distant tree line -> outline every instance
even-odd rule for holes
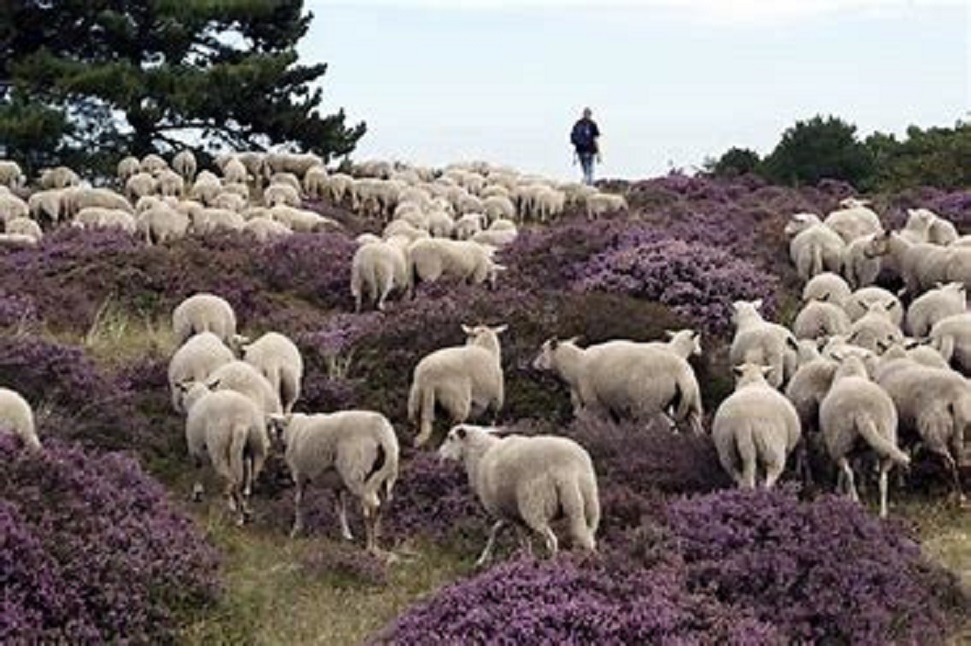
[[[714,176],[729,177],[753,173],[777,184],[788,185],[814,184],[825,178],[847,181],[862,191],[898,190],[916,186],[932,186],[947,190],[971,188],[971,124],[957,123],[954,128],[940,127],[922,129],[916,126],[908,127],[905,138],[899,139],[894,135],[875,132],[861,140],[858,135],[856,126],[834,116],[816,116],[787,128],[772,152],[763,158],[754,150],[733,147],[719,157],[705,160],[704,171]]]
[[[41,166],[64,164],[87,171],[109,170],[122,155],[169,151],[188,146],[202,154],[228,148],[262,150],[272,146],[315,152],[326,159],[349,153],[366,130],[363,123],[346,127],[343,111],[322,114],[322,89],[312,85],[324,75],[327,64],[298,65],[296,45],[306,33],[313,15],[303,11],[303,0],[6,0],[0,3],[0,157],[15,159],[33,173]]]

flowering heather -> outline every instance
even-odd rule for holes
[[[609,291],[661,302],[706,331],[724,334],[731,329],[732,301],[765,298],[771,311],[778,284],[775,278],[753,265],[719,249],[700,243],[690,243],[679,240],[637,236],[621,240],[619,244],[595,256],[584,264],[573,286],[578,291]]]
[[[339,585],[345,582],[363,583],[375,587],[385,587],[388,583],[389,577],[388,566],[380,557],[363,550],[359,547],[345,544],[322,543],[302,559],[301,564],[302,572],[315,579],[326,577],[333,583]]]
[[[662,565],[645,570],[614,559],[584,559],[564,555],[546,562],[522,558],[502,564],[468,580],[447,586],[431,600],[410,609],[370,641],[375,644],[452,644],[456,643],[549,644],[650,644],[667,643],[782,644],[782,640],[771,625],[752,618],[710,596],[688,592],[679,569]]]
[[[28,295],[0,291],[0,327],[20,326],[26,324],[37,322],[38,317],[37,309],[32,298]]]
[[[0,584],[4,590],[4,602],[0,606],[0,643],[156,642],[173,640],[181,612],[214,602],[219,592],[216,554],[189,519],[174,510],[161,485],[144,474],[133,460],[120,454],[95,455],[53,438],[46,438],[43,454],[28,455],[12,437],[0,436],[0,458],[4,465],[0,478]]]
[[[791,488],[768,491],[727,491],[675,501],[668,510],[668,522],[679,540],[691,590],[710,592],[725,602],[751,609],[759,618],[775,624],[790,642],[873,644],[902,643],[932,643],[942,641],[956,615],[960,615],[966,606],[953,575],[924,561],[918,544],[905,535],[899,528],[872,517],[860,505],[829,495],[810,502],[800,502]]]
[[[256,276],[260,276],[267,290],[291,293],[314,304],[330,308],[350,305],[352,301],[349,292],[350,270],[351,262],[356,246],[352,239],[342,234],[334,233],[303,233],[288,236],[264,246],[259,255],[253,258]]]

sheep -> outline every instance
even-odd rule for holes
[[[822,222],[841,236],[840,237],[848,244],[857,238],[872,234],[879,234],[884,230],[878,215],[861,202],[856,202],[837,210],[830,212]]]
[[[515,206],[510,198],[506,196],[496,195],[482,199],[482,210],[490,222],[502,218],[514,220],[517,214]]]
[[[124,183],[132,176],[141,171],[141,169],[139,160],[135,157],[131,156],[126,156],[119,161],[117,165],[117,176],[120,181]]]
[[[971,423],[971,384],[959,374],[948,368],[932,367],[918,364],[912,358],[894,362],[895,366],[885,365],[877,378],[877,382],[892,399],[898,412],[901,441],[909,445],[918,444],[941,458],[950,477],[954,495],[961,501],[963,495],[958,465],[963,454],[966,431]]]
[[[156,175],[164,170],[168,169],[168,164],[162,157],[154,153],[150,153],[143,158],[140,163],[140,171],[154,175]]]
[[[254,236],[258,242],[265,243],[275,239],[291,235],[293,232],[288,226],[269,217],[259,216],[247,220],[241,230]]]
[[[471,416],[485,413],[490,409],[497,414],[504,404],[504,379],[501,363],[501,350],[499,335],[507,329],[506,324],[495,327],[480,325],[472,327],[461,325],[467,337],[466,345],[439,349],[423,357],[415,367],[408,399],[408,420],[413,423],[417,422],[419,430],[414,442],[417,447],[430,440],[437,404],[449,415],[453,425],[464,422]]]
[[[247,396],[266,414],[278,414],[282,412],[280,389],[275,387],[259,370],[250,363],[239,360],[234,360],[218,367],[210,375],[206,383],[212,390],[233,390]]]
[[[0,247],[22,248],[27,247],[32,247],[37,245],[39,241],[38,239],[31,235],[14,233],[2,233],[0,236]]]
[[[169,362],[167,374],[172,406],[178,414],[185,411],[182,399],[184,392],[179,385],[188,382],[205,382],[216,369],[234,360],[233,353],[218,336],[210,332],[202,332],[192,336],[176,350]]]
[[[411,287],[407,248],[409,243],[408,238],[400,236],[394,236],[386,241],[369,242],[358,247],[352,259],[350,292],[355,301],[355,311],[360,312],[363,295],[366,290],[378,311],[384,311],[386,299],[393,290],[397,288],[407,293]]]
[[[948,316],[962,313],[966,311],[966,296],[964,283],[956,282],[951,282],[929,291],[919,296],[912,301],[906,313],[906,327],[911,335],[919,338],[927,336],[935,323]]]
[[[513,228],[497,228],[491,225],[490,227],[474,234],[470,239],[471,241],[499,248],[512,243],[518,236],[518,232],[513,224]],[[504,220],[496,220],[493,224],[504,222],[509,222]]]
[[[843,300],[842,305],[851,321],[855,322],[864,316],[874,304],[881,304],[886,311],[891,321],[898,327],[902,326],[905,313],[903,306],[899,298],[885,289],[874,286],[870,286],[858,289],[852,293],[850,297]]]
[[[447,238],[452,236],[455,228],[455,222],[449,213],[440,209],[435,209],[428,213],[427,221],[428,229],[431,236]]]
[[[867,247],[867,253],[873,256],[889,255],[896,270],[903,281],[908,292],[912,294],[919,294],[926,288],[937,282],[944,282],[947,264],[950,257],[950,249],[927,243],[911,243],[896,232],[889,231],[875,236]]]
[[[230,346],[236,333],[236,318],[232,307],[224,298],[208,293],[197,293],[182,301],[173,311],[172,320],[176,341],[180,344],[184,343],[191,335],[205,331],[211,331],[225,343]]]
[[[472,212],[463,214],[459,219],[455,221],[454,232],[455,237],[460,240],[466,240],[471,238],[484,229],[485,214]]]
[[[302,188],[305,194],[311,199],[321,200],[327,195],[327,184],[328,174],[326,168],[321,165],[316,165],[307,169],[303,177]]]
[[[336,173],[329,176],[324,185],[324,191],[325,195],[333,204],[338,205],[343,203],[345,197],[351,193],[354,180],[351,176],[343,173]]]
[[[156,182],[156,189],[160,195],[176,197],[182,195],[185,189],[185,181],[180,174],[170,169],[164,169],[155,176]]]
[[[943,358],[965,375],[971,375],[971,313],[961,313],[942,318],[933,325],[929,334],[932,347],[938,351]]]
[[[377,544],[382,492],[385,504],[391,501],[399,469],[399,446],[392,424],[380,413],[364,410],[348,410],[325,414],[306,415],[297,413],[270,416],[270,426],[274,434],[285,445],[285,459],[296,487],[294,497],[295,516],[290,536],[295,537],[305,529],[302,502],[306,486],[313,481],[320,481],[337,490],[337,507],[341,533],[346,540],[353,540],[346,515],[346,493],[350,493],[360,500],[365,523],[366,549],[371,552],[379,552]]]
[[[342,228],[337,221],[309,210],[296,208],[283,204],[278,204],[270,209],[270,215],[273,219],[287,225],[293,232],[312,232],[324,230],[328,228]]]
[[[125,194],[129,200],[133,202],[144,196],[150,195],[156,192],[157,185],[156,178],[151,174],[143,171],[132,176],[125,182]]]
[[[197,161],[195,156],[191,150],[187,149],[183,149],[175,154],[172,159],[171,166],[173,170],[179,174],[186,183],[191,182],[196,174],[197,166]]]
[[[241,212],[248,206],[248,200],[247,196],[243,196],[233,191],[226,191],[221,188],[219,193],[206,204],[213,208],[236,212]]]
[[[51,189],[34,192],[28,198],[28,208],[30,216],[36,220],[41,221],[45,221],[56,224],[60,219],[62,215],[66,215],[63,207],[63,203],[66,192],[71,189]]]
[[[772,488],[784,470],[788,455],[795,449],[801,438],[800,419],[792,403],[765,380],[771,369],[759,364],[744,363],[733,368],[736,378],[735,391],[717,408],[712,425],[712,437],[722,466],[740,488],[755,489],[759,465],[765,469],[764,488]]]
[[[272,207],[281,204],[290,206],[295,208],[299,208],[302,202],[300,197],[299,190],[288,184],[279,183],[268,186],[263,194],[263,198],[264,204],[268,207]]]
[[[494,247],[485,246],[475,242],[435,238],[418,239],[408,247],[409,270],[414,287],[420,282],[434,282],[445,275],[475,285],[487,282],[491,288],[495,287],[499,272],[505,271],[506,267],[496,262],[493,258]]]
[[[853,470],[848,458],[860,439],[878,455],[879,463],[880,518],[885,518],[887,514],[887,475],[895,463],[906,467],[910,462],[910,458],[896,446],[898,416],[894,401],[880,386],[869,380],[863,361],[857,357],[850,356],[842,360],[836,371],[831,388],[820,404],[819,421],[825,445],[830,456],[839,469],[837,491],[844,482],[852,500],[859,501]]]
[[[806,303],[798,313],[792,325],[792,331],[797,339],[814,339],[836,335],[844,335],[850,332],[851,322],[844,309],[836,304],[819,300],[814,300]]]
[[[26,217],[30,214],[30,209],[29,204],[19,197],[5,190],[0,190],[0,220],[7,222],[15,218]]]
[[[784,390],[785,395],[793,405],[799,417],[802,431],[807,440],[815,437],[819,429],[818,422],[818,412],[820,403],[829,390],[838,364],[836,360],[828,356],[819,356],[800,365]]]
[[[191,220],[190,229],[192,233],[199,235],[208,235],[220,231],[241,231],[245,225],[245,221],[239,213],[233,210],[212,207],[195,210],[191,213]]]
[[[846,280],[837,273],[829,272],[824,272],[814,276],[804,284],[801,296],[803,301],[820,300],[841,305],[850,295],[852,291]]]
[[[98,207],[108,209],[121,210],[130,213],[134,212],[133,207],[125,197],[109,189],[98,188],[73,187],[66,189],[62,189],[61,198],[61,214],[69,218],[73,217],[82,209],[88,207]]]
[[[762,307],[762,299],[754,301],[737,301],[733,303],[734,312],[733,316],[736,328],[730,349],[730,361],[733,366],[749,363],[755,363],[769,367],[768,380],[773,387],[779,388],[796,369],[798,345],[791,332],[783,326],[763,320],[758,310]]]
[[[34,416],[31,406],[22,395],[12,389],[0,388],[0,432],[9,432],[18,437],[28,451],[40,451],[42,447],[36,431]]]
[[[849,284],[856,288],[864,287],[872,284],[876,281],[884,266],[883,260],[884,255],[876,254],[872,251],[876,234],[870,234],[855,239],[845,247],[841,264],[841,271]]]
[[[925,209],[907,209],[908,217],[904,227],[898,231],[901,236],[913,244],[929,242],[930,232],[931,227],[936,217],[933,213]]]
[[[562,340],[551,338],[544,343],[531,365],[535,370],[552,372],[569,385],[575,415],[585,410],[599,415],[630,416],[643,421],[655,419],[659,414],[667,415],[677,422],[686,421],[696,434],[702,434],[703,411],[698,381],[686,359],[670,349],[668,344],[644,343],[616,340],[580,349],[574,339]]]
[[[46,168],[41,171],[38,183],[41,189],[59,189],[80,184],[80,178],[76,172],[65,166],[59,166],[52,168]]]
[[[550,556],[557,554],[559,542],[549,523],[560,513],[566,517],[574,546],[593,552],[596,548],[596,535],[600,519],[600,505],[596,475],[590,455],[579,444],[568,438],[549,435],[530,436],[512,435],[501,437],[495,434],[496,429],[462,424],[451,429],[439,451],[441,459],[460,461],[464,464],[471,487],[489,515],[497,519],[491,528],[486,545],[476,562],[476,568],[489,562],[498,532],[507,523],[523,524],[543,537]]]
[[[243,360],[259,370],[278,394],[284,413],[290,413],[300,394],[304,366],[300,351],[293,341],[284,335],[274,332],[267,332],[251,343],[244,343],[241,347]]]
[[[785,228],[786,235],[791,236],[789,247],[790,257],[796,267],[798,275],[805,281],[824,271],[840,271],[845,250],[845,242],[837,233],[820,222],[816,215],[809,213],[798,213],[791,216],[790,221]]]
[[[896,304],[892,302],[886,303],[874,302],[870,306],[866,314],[852,323],[849,334],[847,338],[848,342],[868,350],[874,353],[878,353],[881,347],[888,347],[893,344],[903,342],[904,336],[899,326],[893,322],[890,312]]]
[[[5,186],[11,189],[19,188],[26,182],[26,178],[19,164],[15,161],[0,159],[0,186]]]
[[[40,241],[43,236],[43,233],[38,223],[31,219],[26,217],[18,217],[7,221],[5,228],[5,233],[10,234],[14,234],[27,235],[33,237],[36,241]]]
[[[121,210],[99,207],[85,207],[77,213],[72,224],[80,228],[119,228],[130,233],[135,233],[137,229],[136,221],[130,213]]]
[[[224,480],[224,492],[231,511],[237,514],[237,524],[242,525],[250,514],[246,499],[250,493],[252,484],[262,470],[269,448],[269,441],[263,412],[247,397],[231,390],[213,392],[204,384],[196,382],[182,385],[185,392],[184,400],[187,411],[185,433],[189,454],[198,470],[207,458],[215,471]],[[198,500],[202,492],[202,487],[198,480],[193,489],[193,496]]]
[[[246,184],[248,177],[248,173],[245,165],[236,157],[230,157],[222,167],[222,173],[224,181],[228,183],[237,183]]]
[[[202,203],[208,205],[212,205],[222,189],[221,183],[218,177],[207,171],[203,171],[198,176],[189,191],[189,197]]]
[[[586,215],[589,220],[594,220],[607,213],[628,210],[628,205],[626,199],[620,195],[605,193],[595,193],[587,196],[585,202]]]
[[[288,172],[300,177],[304,176],[307,170],[315,166],[320,166],[324,163],[322,159],[319,155],[312,153],[267,153],[265,160],[266,164],[273,173]]]
[[[141,213],[136,220],[137,231],[143,236],[147,244],[162,244],[170,240],[175,240],[185,237],[190,225],[190,220],[188,216],[176,209],[171,208],[164,204],[160,204]]]

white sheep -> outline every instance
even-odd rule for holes
[[[0,388],[0,432],[10,432],[19,438],[28,451],[39,451],[42,447],[36,431],[34,416],[31,406],[21,394],[9,388]]]
[[[824,272],[814,276],[804,285],[801,296],[804,302],[815,300],[825,301],[840,305],[849,297],[852,291],[846,280],[838,274],[831,272]]]
[[[947,361],[965,375],[971,375],[971,313],[962,313],[946,317],[936,322],[932,327],[929,335],[932,345],[941,355]]]
[[[883,288],[875,286],[869,286],[858,289],[842,301],[842,305],[852,323],[865,316],[874,304],[881,304],[892,322],[899,327],[902,326],[905,314],[904,308],[899,298],[894,294]]]
[[[587,196],[585,202],[585,207],[587,218],[591,220],[597,219],[602,215],[613,212],[624,211],[629,209],[626,199],[621,195],[597,192]]]
[[[489,561],[498,532],[507,523],[524,524],[542,537],[550,555],[557,554],[559,542],[549,523],[561,514],[566,518],[574,547],[592,551],[596,549],[596,535],[600,519],[600,507],[597,480],[592,461],[586,450],[570,438],[549,435],[531,436],[510,435],[500,438],[493,429],[459,424],[451,429],[439,451],[441,458],[463,462],[466,469],[470,485],[488,514],[497,519],[490,531],[486,545],[476,563],[479,568]]]
[[[11,189],[19,188],[25,184],[26,178],[19,164],[16,161],[0,159],[0,186],[5,186]]]
[[[43,232],[39,224],[35,221],[27,217],[18,217],[7,221],[5,228],[5,233],[10,234],[14,234],[27,235],[33,237],[36,241],[40,241],[43,236]]]
[[[60,206],[61,215],[71,218],[86,207],[97,207],[125,211],[132,214],[135,210],[125,197],[109,189],[102,188],[72,187],[65,189],[61,189]]]
[[[499,273],[507,269],[492,258],[495,248],[470,241],[454,240],[438,238],[418,239],[408,247],[409,267],[413,285],[417,286],[418,282],[434,282],[443,277],[454,278],[475,285],[486,282],[494,289]]]
[[[207,459],[224,482],[224,492],[231,511],[237,514],[237,524],[242,525],[250,514],[246,500],[257,477],[262,470],[270,446],[263,412],[247,397],[231,390],[212,392],[202,382],[184,386],[186,390],[184,401],[188,411],[185,430],[189,454],[198,470]],[[198,500],[203,490],[198,480],[193,489],[194,497]]]
[[[282,203],[270,208],[270,217],[286,225],[294,232],[313,232],[331,229],[340,229],[341,225],[336,220],[321,215],[313,211],[297,208]]]
[[[180,174],[170,169],[166,169],[155,175],[156,183],[156,189],[161,196],[177,197],[183,194],[185,190],[185,181]]]
[[[829,356],[820,356],[801,364],[785,388],[784,394],[792,403],[800,419],[801,428],[806,440],[810,441],[817,436],[819,406],[822,400],[829,391],[838,363]]]
[[[255,237],[259,243],[264,243],[287,236],[292,235],[292,231],[288,226],[269,217],[261,216],[257,216],[246,220],[241,230]]]
[[[163,204],[148,209],[139,215],[136,221],[136,230],[144,237],[146,244],[162,244],[170,240],[180,239],[185,237],[190,225],[190,218],[180,211]]]
[[[284,335],[276,332],[267,332],[251,343],[244,343],[241,347],[243,360],[257,368],[278,394],[284,413],[290,413],[300,394],[304,366],[300,351],[294,342]]]
[[[210,293],[198,293],[185,299],[174,309],[172,317],[173,328],[177,342],[180,344],[194,334],[205,331],[211,331],[230,347],[236,334],[236,317],[232,307],[225,299]]]
[[[547,339],[532,363],[533,369],[552,372],[569,385],[575,415],[585,410],[598,415],[629,416],[641,421],[651,421],[659,415],[667,415],[677,422],[687,422],[695,433],[701,434],[703,411],[699,385],[692,369],[686,359],[672,351],[666,344],[646,343],[616,340],[580,349],[574,340]]]
[[[896,445],[898,419],[893,400],[881,387],[868,379],[867,372],[862,360],[857,357],[850,356],[842,360],[836,371],[831,388],[821,403],[819,411],[819,424],[828,453],[839,469],[837,489],[844,483],[851,498],[855,501],[859,500],[849,456],[860,439],[878,455],[880,463],[879,489],[880,493],[880,518],[887,516],[887,474],[894,464],[905,466],[911,461]]]
[[[371,301],[379,311],[384,311],[386,298],[396,288],[406,293],[410,291],[411,283],[408,262],[408,237],[394,236],[386,241],[380,240],[363,244],[356,250],[352,260],[350,290],[355,302],[355,311],[359,313],[365,290]]]
[[[778,388],[794,373],[798,362],[797,356],[798,346],[796,340],[790,331],[783,326],[764,320],[759,312],[762,305],[762,299],[752,301],[737,301],[733,303],[733,317],[736,328],[730,349],[730,362],[734,367],[746,363],[753,363],[769,367],[768,380],[772,386]]]
[[[26,217],[30,214],[30,209],[29,204],[19,197],[6,190],[0,190],[0,220],[7,222],[15,218]]]
[[[187,149],[182,149],[173,156],[171,164],[173,170],[179,174],[183,179],[187,183],[192,181],[196,173],[197,167],[197,161],[195,156],[191,150]]]
[[[179,385],[188,382],[205,382],[216,369],[234,360],[233,352],[225,345],[221,339],[211,332],[203,332],[194,335],[176,350],[169,362],[167,375],[173,409],[177,412],[184,412],[182,397],[185,391]]]
[[[65,166],[59,166],[52,168],[46,168],[41,170],[38,184],[41,189],[59,189],[80,184],[80,178],[76,172]]]
[[[415,367],[408,400],[408,419],[413,423],[418,422],[419,431],[414,444],[419,447],[430,439],[437,405],[445,411],[453,424],[465,422],[470,416],[483,414],[490,409],[497,414],[504,404],[504,379],[501,363],[501,350],[499,335],[508,328],[504,325],[493,327],[479,325],[472,327],[463,325],[462,329],[468,337],[466,345],[439,349],[422,358]]]
[[[722,466],[740,488],[755,488],[760,465],[765,470],[764,487],[771,488],[783,473],[788,455],[795,449],[801,438],[800,418],[791,402],[765,380],[770,369],[762,365],[744,363],[732,369],[737,377],[735,391],[721,403],[715,414],[712,425],[712,437]]]
[[[927,336],[935,323],[948,316],[962,313],[966,311],[966,292],[964,283],[952,282],[929,291],[919,296],[912,301],[906,313],[906,323],[907,329],[912,336],[920,338]]]
[[[67,191],[72,189],[52,189],[33,192],[28,198],[28,209],[31,217],[38,221],[44,221],[56,224],[66,213],[64,209],[63,202]]]
[[[470,212],[464,214],[455,221],[454,232],[455,237],[460,240],[466,240],[471,238],[476,234],[483,230],[485,226],[486,217],[483,213]]]
[[[263,197],[264,204],[268,207],[272,207],[278,205],[287,205],[298,209],[302,204],[299,189],[295,188],[289,184],[281,183],[271,184],[271,185],[264,190]]]
[[[168,169],[168,164],[162,157],[154,153],[150,153],[143,158],[140,163],[140,170],[149,174],[156,175],[164,170]]]
[[[876,281],[884,266],[883,260],[886,256],[874,252],[873,247],[877,234],[870,234],[856,239],[846,245],[842,258],[841,271],[850,285],[856,288],[864,287],[872,284]]]
[[[904,283],[908,292],[916,295],[937,282],[945,282],[946,271],[951,252],[948,248],[928,243],[911,243],[896,232],[888,231],[873,238],[866,248],[870,256],[889,256],[895,269]]]
[[[258,368],[250,363],[240,360],[234,360],[218,367],[210,375],[206,383],[213,390],[233,390],[250,398],[264,414],[282,414],[282,406],[279,389],[274,387]]]
[[[328,173],[325,167],[321,165],[316,165],[307,169],[303,177],[302,188],[304,192],[310,199],[321,200],[327,195],[327,185]]]
[[[818,217],[810,213],[795,213],[785,228],[786,235],[792,236],[789,246],[790,256],[801,279],[808,280],[814,276],[825,271],[838,272],[841,268],[845,251],[845,243],[839,234],[819,221]]]
[[[872,234],[879,234],[884,230],[878,215],[863,203],[858,201],[842,208],[831,212],[822,222],[839,234],[847,244],[858,238]]]
[[[117,165],[117,175],[119,180],[124,183],[132,176],[141,171],[141,169],[139,160],[135,157],[131,156],[126,156],[119,161]]]
[[[125,194],[130,201],[135,202],[140,198],[155,193],[157,185],[156,178],[151,174],[147,172],[139,172],[128,179],[125,184]]]
[[[366,549],[373,552],[378,551],[377,541],[382,493],[385,504],[391,500],[399,468],[399,446],[393,427],[381,413],[363,410],[346,410],[327,414],[270,416],[270,425],[274,433],[285,444],[285,459],[296,487],[294,497],[295,517],[290,536],[297,536],[304,529],[303,498],[306,487],[312,480],[326,483],[337,490],[338,512],[342,536],[349,541],[353,539],[346,516],[346,492],[360,499],[365,523]],[[336,472],[337,479],[327,477],[330,472]]]
[[[904,336],[898,324],[893,323],[891,312],[896,305],[892,302],[885,303],[875,302],[870,305],[866,314],[852,323],[847,338],[848,342],[876,353],[896,343],[903,343]]]
[[[898,231],[900,235],[912,243],[924,243],[929,241],[931,226],[936,218],[935,214],[925,209],[907,209],[908,218],[903,228]]]
[[[851,322],[844,309],[835,303],[819,300],[813,300],[808,302],[801,308],[792,325],[792,331],[797,339],[815,339],[837,335],[844,335],[850,332]]]

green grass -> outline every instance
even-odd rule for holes
[[[316,552],[361,549],[359,545],[347,548],[330,539],[318,536],[291,540],[283,533],[251,527],[235,528],[217,512],[200,518],[223,555],[223,578],[226,588],[223,599],[216,607],[185,628],[182,636],[184,644],[325,644],[334,646],[360,644],[417,600],[431,593],[470,570],[469,561],[429,543],[407,547],[408,556],[386,566],[388,574],[386,585],[377,585],[345,573],[335,573],[306,565]]]

